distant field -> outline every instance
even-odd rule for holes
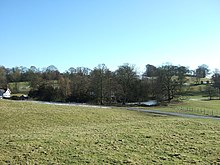
[[[0,164],[203,164],[220,163],[220,124],[218,120],[196,119],[190,119],[173,117],[155,116],[140,112],[129,111],[121,109],[109,109],[69,106],[47,105],[32,103],[0,100]]]
[[[19,82],[15,83],[9,83],[9,87],[12,92],[12,94],[19,93],[28,94],[30,90],[30,86],[29,82]]]

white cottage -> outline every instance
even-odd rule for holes
[[[3,93],[3,98],[10,98],[11,92],[9,88],[8,87],[5,93]]]

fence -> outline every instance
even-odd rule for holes
[[[187,107],[178,107],[174,109],[176,110],[176,111],[180,113],[187,113],[185,112],[189,113],[189,112],[193,114],[196,114],[208,116],[216,116],[220,117],[220,110],[207,109],[203,108]]]

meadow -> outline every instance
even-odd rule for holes
[[[11,93],[21,95],[24,94],[28,94],[30,90],[30,83],[28,82],[20,82],[14,83],[15,82],[7,84],[9,85],[9,89],[13,92]]]
[[[220,125],[219,120],[203,119],[194,119],[154,115],[141,112],[129,111],[122,108],[103,108],[57,105],[50,105],[20,101],[0,100],[0,164],[97,164],[220,164]]]

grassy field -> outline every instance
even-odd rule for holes
[[[216,120],[179,118],[175,117],[156,116],[141,112],[129,111],[122,109],[78,107],[74,106],[49,105],[33,103],[0,100],[0,164],[97,164],[211,164],[220,163],[220,121]]]
[[[28,93],[30,90],[30,86],[29,82],[18,82],[16,83],[9,83],[9,87],[13,94],[20,93],[24,94],[28,94]]]

